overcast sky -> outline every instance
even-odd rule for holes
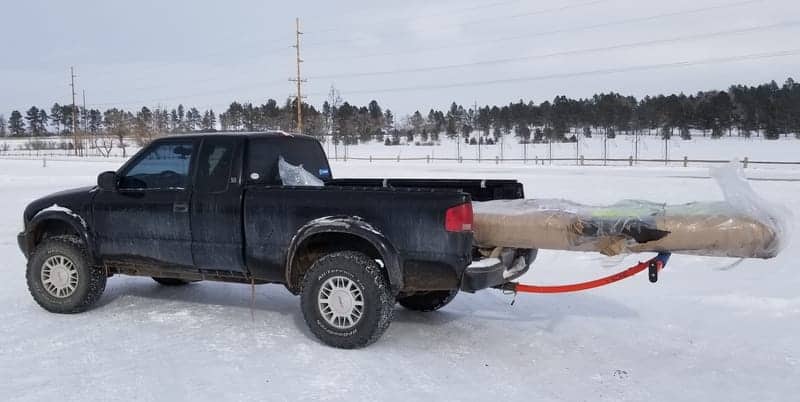
[[[303,72],[308,102],[320,106],[333,84],[346,100],[362,105],[374,98],[399,114],[448,106],[453,100],[463,104],[504,104],[522,98],[538,102],[562,95],[582,98],[605,90],[637,95],[722,89],[733,83],[755,84],[772,80],[782,83],[789,75],[800,81],[800,0],[589,0],[545,1],[469,0],[380,2],[355,0],[274,2],[260,0],[196,1],[139,0],[135,1],[31,0],[3,3],[0,26],[0,114],[8,115],[11,110],[70,102],[69,67],[74,65],[77,73],[76,88],[86,91],[87,103],[93,108],[190,105],[222,111],[231,100],[261,103],[271,97],[283,102],[295,89],[287,79],[294,74],[294,17],[301,17]],[[689,66],[674,66],[679,62],[690,62]]]

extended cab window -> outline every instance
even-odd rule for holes
[[[124,189],[182,189],[187,187],[189,183],[189,169],[193,151],[193,143],[189,141],[177,141],[157,145],[151,149],[129,168],[120,179],[119,188]]]
[[[277,185],[282,184],[279,173],[278,162],[279,157],[282,156],[286,162],[296,166],[300,166],[321,180],[326,181],[331,179],[331,174],[327,159],[322,148],[318,142],[314,140],[294,137],[289,139],[277,138],[257,138],[251,140],[248,147],[246,176],[248,183],[256,184]]]
[[[196,190],[203,193],[216,193],[226,191],[231,178],[231,171],[233,155],[233,142],[229,139],[209,139],[204,141],[201,153],[198,162],[198,166],[196,186]]]

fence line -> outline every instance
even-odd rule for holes
[[[582,155],[578,158],[573,157],[533,158],[502,158],[498,156],[491,158],[447,157],[433,157],[429,156],[415,157],[403,157],[399,156],[391,157],[379,157],[371,156],[337,156],[329,157],[330,160],[347,162],[347,160],[376,162],[387,161],[397,162],[410,161],[424,161],[429,164],[437,161],[456,162],[460,163],[467,162],[472,162],[494,164],[501,164],[507,162],[522,162],[523,164],[532,163],[536,165],[552,164],[554,162],[571,162],[577,166],[602,166],[611,163],[627,163],[630,167],[642,163],[661,163],[665,165],[680,164],[687,168],[691,164],[729,164],[732,160],[712,159],[690,159],[685,156],[681,159],[645,158],[636,159],[632,156],[625,158],[586,158]],[[738,162],[746,169],[749,165],[769,165],[800,166],[800,161],[776,161],[750,160],[748,156]]]
[[[517,163],[540,165],[552,164],[554,162],[570,162],[575,166],[604,166],[610,163],[626,163],[630,166],[634,166],[640,163],[657,163],[667,165],[681,164],[684,168],[692,164],[726,164],[732,162],[728,160],[714,159],[690,159],[685,156],[681,159],[643,158],[636,159],[632,156],[625,158],[586,158],[582,155],[578,158],[573,157],[533,158],[502,158],[498,156],[491,158],[445,157],[418,156],[412,157],[379,157],[371,156],[329,156],[329,160],[346,162],[351,161],[386,162],[424,162],[428,164],[436,162],[473,162],[490,164]],[[40,153],[36,154],[26,153],[0,153],[0,159],[9,160],[42,160],[44,165],[48,161],[90,162],[109,163],[124,161],[129,155],[125,156],[114,154],[106,157],[101,155],[81,156],[59,153]],[[800,166],[800,161],[778,161],[750,160],[748,156],[739,161],[743,168],[753,165]]]

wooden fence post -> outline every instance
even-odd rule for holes
[[[687,167],[688,165],[688,156],[684,156],[683,161],[683,167]]]
[[[580,155],[580,165],[583,166],[584,166],[584,156],[582,155]]]
[[[744,157],[743,162],[743,168],[747,168],[748,166],[749,159],[748,157]]]

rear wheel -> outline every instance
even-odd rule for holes
[[[387,329],[392,319],[395,301],[385,276],[374,260],[359,252],[344,251],[332,253],[322,257],[314,263],[304,277],[301,295],[301,306],[305,320],[312,333],[323,342],[331,346],[348,349],[363,347],[375,342]]]
[[[158,283],[165,286],[183,286],[189,284],[190,282],[185,280],[174,278],[173,278],[152,277],[153,280]]]
[[[45,310],[56,313],[77,313],[89,309],[101,296],[105,288],[107,276],[104,270],[99,267],[91,266],[84,247],[77,236],[60,236],[44,240],[36,249],[30,257],[26,272],[26,278],[29,291],[37,303]]]
[[[455,298],[458,293],[458,289],[451,290],[420,292],[412,295],[399,298],[398,301],[400,305],[410,310],[425,312],[435,311],[442,308],[451,302]]]

